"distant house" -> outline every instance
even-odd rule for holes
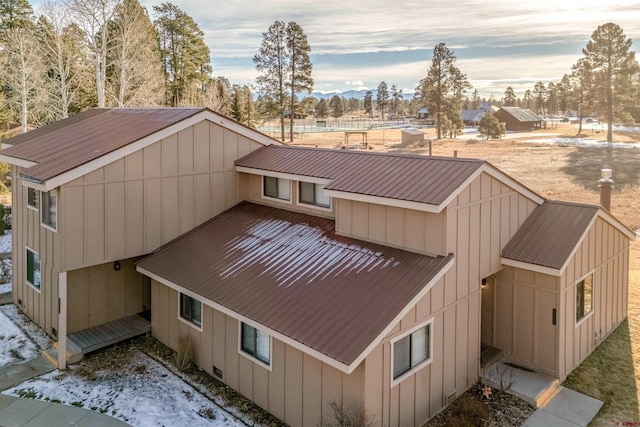
[[[484,111],[491,111],[495,112],[500,109],[496,106],[491,104],[490,102],[482,102],[479,104],[479,108]]]
[[[494,115],[500,122],[504,122],[507,131],[531,131],[542,128],[542,118],[530,110],[517,107],[503,107],[494,113]]]
[[[511,362],[564,380],[627,316],[629,243],[636,235],[601,206],[549,201],[484,160],[286,146],[207,109],[94,109],[15,137],[0,158],[13,166],[13,302],[60,344],[59,364],[66,364],[66,349],[74,337],[144,312],[153,337],[175,350],[181,337],[190,339],[195,364],[291,426],[314,426],[331,414],[332,403],[369,413],[380,426],[416,426],[433,417],[476,383],[482,367],[481,346],[498,347]]]
[[[486,113],[486,111],[481,109],[476,110],[461,110],[461,115],[463,122],[466,126],[477,126],[480,121]]]
[[[426,119],[430,117],[429,115],[429,111],[426,107],[422,107],[424,108],[419,109],[417,113],[417,118],[420,119]]]

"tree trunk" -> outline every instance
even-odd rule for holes
[[[607,122],[608,126],[607,135],[607,141],[610,145],[613,139],[612,135],[613,113],[612,73],[612,65],[610,59],[607,70],[607,87],[606,91],[607,99]]]

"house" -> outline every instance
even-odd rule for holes
[[[190,338],[196,365],[292,426],[315,426],[333,403],[367,411],[381,426],[418,425],[434,416],[477,381],[481,367],[481,345],[497,346],[511,362],[564,379],[626,316],[630,240],[636,235],[601,206],[549,201],[483,160],[287,146],[206,109],[94,109],[14,138],[0,159],[11,164],[14,183],[14,303],[60,343],[59,364],[64,368],[67,343],[76,332],[150,310],[151,333],[174,350],[181,336]]]
[[[421,108],[417,111],[417,118],[420,119],[426,119],[430,117],[429,114],[429,110],[425,107]]]
[[[463,123],[467,126],[471,126],[476,127],[484,116],[487,111],[480,109],[475,110],[461,110],[461,116]]]
[[[530,131],[542,128],[542,118],[530,110],[517,107],[503,107],[494,113],[494,115],[500,122],[504,122],[507,131]]]

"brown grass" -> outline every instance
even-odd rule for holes
[[[640,149],[603,149],[553,146],[531,143],[526,143],[526,139],[472,142],[466,140],[442,140],[433,142],[433,154],[440,156],[453,156],[455,151],[459,157],[481,158],[487,160],[542,196],[551,199],[590,203],[599,203],[598,181],[601,167],[612,167],[615,184],[611,210],[617,218],[633,230],[640,230]],[[630,261],[628,319],[619,327],[571,374],[565,384],[571,388],[603,401],[604,405],[597,417],[592,422],[591,426],[607,426],[640,421],[640,241],[631,243]],[[402,140],[400,130],[369,131],[368,140],[373,150],[428,154],[428,146],[393,149],[388,144]],[[326,134],[311,134],[294,142],[298,144],[325,147],[338,146],[344,142],[344,134],[340,132]],[[561,125],[556,128],[534,132],[531,137],[556,131],[558,136],[575,136],[576,129],[566,125]],[[640,134],[616,133],[613,140],[640,143]],[[603,135],[591,135],[589,130],[583,130],[584,136],[602,139]],[[427,129],[427,138],[434,138],[433,129]]]

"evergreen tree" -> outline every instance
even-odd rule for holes
[[[152,7],[157,16],[154,22],[158,36],[158,43],[164,69],[166,94],[166,102],[172,106],[199,105],[202,101],[201,96],[210,80],[211,69],[210,60],[210,51],[204,41],[204,34],[193,18],[171,3],[162,3],[161,5]]]
[[[532,91],[529,89],[527,89],[524,94],[523,101],[524,107],[527,109],[531,109],[534,104],[534,97]]]
[[[476,110],[480,108],[480,100],[477,89],[474,89],[470,102],[469,109],[471,109]]]
[[[464,93],[470,86],[466,77],[455,65],[456,58],[452,51],[448,49],[443,42],[435,46],[431,65],[425,78],[421,80],[417,91],[423,104],[427,107],[434,118],[437,132],[437,138],[441,139],[446,132],[453,133],[459,128],[462,121],[460,115]]]
[[[372,91],[368,89],[365,95],[363,103],[364,107],[365,114],[367,114],[371,119],[373,116],[373,108],[372,95]]]
[[[540,81],[535,84],[533,93],[534,95],[534,100],[536,108],[538,113],[544,115],[545,113],[546,97],[547,91],[546,87],[542,81]]]
[[[626,83],[631,75],[638,72],[638,64],[635,58],[635,52],[631,50],[632,41],[626,37],[621,27],[613,23],[607,23],[600,26],[594,31],[583,52],[591,70],[594,73],[597,91],[600,96],[596,103],[597,107],[603,112],[608,124],[607,141],[611,143],[613,139],[612,128],[614,112],[623,110],[629,100],[626,95],[630,89]]]
[[[325,98],[321,98],[316,105],[315,110],[315,116],[321,119],[323,119],[327,117],[329,109],[329,105]]]
[[[337,95],[334,95],[331,99],[329,103],[329,107],[331,115],[334,119],[336,119],[344,115],[344,108],[342,99]]]
[[[583,57],[576,62],[572,69],[571,79],[572,85],[571,95],[578,112],[579,123],[578,134],[582,133],[582,118],[587,114],[592,114],[594,97],[592,95],[595,90],[595,78],[589,61]]]
[[[558,93],[556,85],[552,82],[549,82],[546,89],[547,97],[546,101],[547,107],[547,112],[553,115],[557,115],[558,109]]]
[[[281,134],[281,140],[285,140],[284,119],[284,113],[288,102],[290,111],[295,111],[295,105],[296,93],[305,91],[310,94],[313,86],[313,81],[311,77],[312,67],[309,57],[310,47],[305,34],[301,27],[295,22],[285,23],[281,21],[275,21],[263,35],[262,43],[259,52],[254,56],[253,60],[259,75],[256,80],[259,90],[272,101],[269,105],[274,109],[273,114],[280,116]],[[293,130],[293,114],[290,125]],[[291,141],[293,141],[293,132],[290,132]]]
[[[290,116],[290,141],[293,142],[293,135],[294,117],[296,94],[302,92],[306,92],[310,94],[313,88],[312,70],[312,66],[309,55],[311,48],[308,42],[307,37],[300,25],[295,22],[288,22],[286,29],[287,52],[289,60],[289,65],[288,69],[289,79],[288,85],[290,89],[290,111],[292,112]]]
[[[398,90],[395,84],[391,88],[391,104],[390,108],[392,116],[396,119],[403,109],[403,97],[402,90]]]
[[[389,100],[388,86],[387,86],[386,82],[382,81],[378,86],[377,90],[377,94],[376,101],[377,107],[381,112],[382,119],[384,120],[385,118],[384,112]]]
[[[517,99],[513,89],[510,85],[506,90],[505,93],[503,100],[503,105],[507,107],[512,107],[516,105],[516,99]]]
[[[487,140],[492,139],[499,139],[502,135],[506,134],[505,124],[499,122],[497,118],[494,115],[492,111],[487,111],[480,121],[478,125],[478,129],[479,133],[482,138],[486,137]]]
[[[5,34],[8,30],[16,28],[23,28],[30,25],[32,23],[33,15],[33,9],[27,0],[0,0],[0,42],[4,40]]]

